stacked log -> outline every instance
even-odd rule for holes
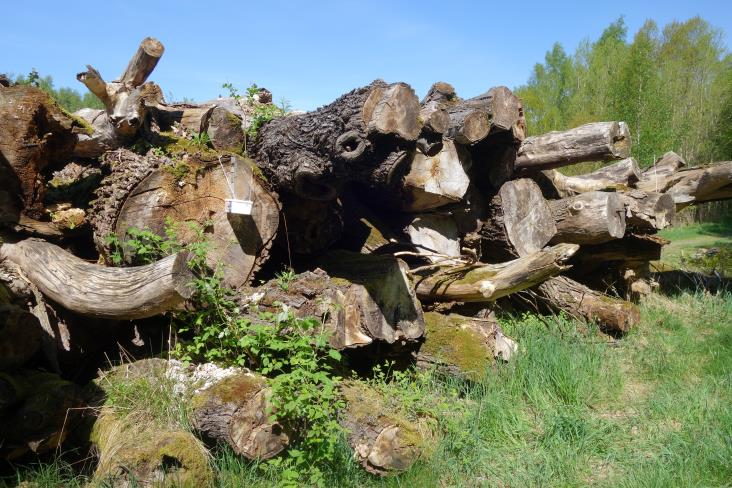
[[[118,326],[137,338],[140,320],[168,335],[166,313],[195,305],[191,283],[202,278],[189,264],[192,255],[182,251],[140,266],[131,258],[126,240],[134,227],[165,237],[170,221],[197,224],[195,232],[183,224],[177,237],[184,245],[206,236],[208,268],[218,271],[242,318],[254,322],[284,306],[297,317],[316,317],[328,333],[331,347],[344,353],[356,374],[384,353],[410,364],[478,382],[496,360],[508,360],[517,349],[488,311],[501,311],[501,301],[510,300],[514,309],[564,314],[594,323],[609,334],[624,335],[640,320],[637,297],[653,290],[648,263],[658,259],[665,242],[654,234],[672,223],[675,212],[691,204],[732,198],[732,161],[691,169],[678,155],[669,152],[643,172],[630,154],[630,131],[623,121],[596,122],[565,131],[528,136],[522,102],[507,87],[497,86],[476,97],[461,99],[447,82],[435,83],[421,102],[409,84],[373,81],[312,112],[280,116],[249,130],[254,109],[272,102],[269,93],[197,104],[165,104],[159,86],[147,81],[165,50],[159,40],[144,39],[119,80],[107,83],[91,65],[77,77],[105,104],[103,111],[85,109],[70,117],[37,88],[0,84],[0,318],[0,378],[1,456],[10,459],[55,448],[67,437],[62,420],[87,400],[79,397],[78,386],[58,376],[71,376],[60,356],[78,341],[68,328],[104,335]],[[224,443],[246,459],[269,459],[286,449],[295,434],[270,418],[267,378],[241,371],[197,392],[192,401],[193,431],[209,444]],[[95,479],[126,483],[128,474],[153,483],[172,459],[182,483],[207,483],[211,476],[204,445],[188,432],[172,427],[146,437],[140,427],[102,403],[92,438],[101,461]],[[434,425],[391,411],[368,384],[345,381],[342,392],[348,403],[340,418],[359,464],[381,476],[404,470],[427,452]],[[583,162],[612,163],[585,175],[566,176],[561,168]],[[286,285],[272,275],[285,266],[299,271]],[[442,312],[481,308],[475,317]],[[96,351],[92,340],[84,343],[85,355]],[[29,382],[43,386],[44,393],[26,388]]]

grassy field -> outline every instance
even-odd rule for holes
[[[328,485],[336,487],[518,487],[545,486],[570,487],[713,487],[732,486],[732,295],[700,293],[669,297],[654,295],[642,301],[642,324],[621,340],[611,339],[588,325],[564,319],[527,316],[503,321],[504,331],[520,343],[520,354],[511,363],[494,365],[478,383],[468,383],[431,374],[401,375],[376,385],[396,407],[413,416],[431,416],[439,421],[439,436],[432,452],[405,474],[381,480],[366,474],[352,461],[345,445],[335,463],[327,469]],[[278,485],[278,473],[240,460],[226,451],[218,451],[213,460],[219,487],[266,487]],[[663,260],[669,264],[693,248],[732,245],[731,226],[708,224],[664,232],[673,241]],[[15,486],[22,480],[32,481],[31,487],[81,487],[86,480],[61,461],[18,468],[17,474],[0,482],[0,486]]]
[[[680,268],[690,271],[702,271],[709,272],[711,267],[719,263],[715,262],[698,263],[694,261],[693,257],[696,251],[701,248],[705,249],[716,248],[721,250],[723,261],[720,271],[728,277],[732,277],[732,237],[732,221],[724,222],[698,223],[682,227],[671,227],[660,232],[661,236],[671,241],[669,245],[665,246],[662,255],[662,263],[675,268]]]

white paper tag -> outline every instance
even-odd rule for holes
[[[225,199],[225,204],[226,212],[230,214],[251,215],[253,203],[251,200]]]

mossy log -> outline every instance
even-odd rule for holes
[[[80,408],[84,403],[78,387],[54,374],[31,370],[20,370],[13,372],[0,373],[0,459],[14,460],[30,453],[41,454],[58,449],[75,427],[80,416]]]
[[[553,216],[556,227],[556,233],[550,242],[556,243],[597,244],[624,237],[626,227],[625,208],[621,199],[617,194],[610,192],[589,192],[558,200],[551,200],[547,202]]]
[[[486,217],[479,232],[482,240],[482,259],[489,262],[496,263],[532,254],[540,250],[553,238],[557,231],[551,211],[538,186],[530,179],[524,178],[505,182],[490,202]]]
[[[420,299],[428,301],[481,302],[488,302],[531,287],[567,269],[566,262],[580,247],[574,244],[559,244],[502,264],[478,264],[438,267],[425,271],[416,272],[415,278],[417,294]]]
[[[419,118],[420,105],[414,91],[404,83],[387,84],[382,81],[376,81],[369,85],[349,92],[332,103],[313,112],[277,118],[259,128],[256,145],[252,149],[252,155],[276,190],[293,193],[302,198],[316,200],[334,200],[346,182],[355,181],[372,188],[383,188],[398,183],[408,156],[422,128]]]
[[[46,296],[66,309],[85,316],[122,320],[150,317],[167,311],[179,305],[193,294],[190,285],[194,277],[187,265],[188,255],[184,253],[169,256],[149,265],[130,268],[110,268],[90,263],[78,258],[59,247],[37,239],[28,239],[15,243],[7,243],[0,245],[0,260],[4,259],[18,266],[29,281]]]
[[[625,158],[629,157],[631,140],[627,125],[623,122],[598,122],[583,125],[566,131],[555,131],[540,135],[526,138],[522,143],[519,149],[515,165],[517,170],[533,171],[550,169],[588,161],[606,161]]]
[[[47,169],[54,165],[63,163],[71,157],[76,143],[77,133],[83,131],[81,124],[66,113],[54,102],[48,94],[37,88],[25,85],[9,87],[0,87],[0,176],[2,180],[0,187],[0,203],[7,201],[3,206],[20,203],[21,207],[28,216],[38,219],[42,216]],[[8,210],[0,213],[10,213],[3,220],[18,216],[17,208]]]
[[[615,334],[624,334],[640,322],[640,312],[637,306],[629,302],[619,299],[610,297],[602,293],[593,290],[565,276],[556,276],[545,281],[536,287],[535,292],[542,299],[545,306],[558,313],[562,312],[572,317],[597,323],[602,330]]]
[[[105,154],[105,159],[112,167],[112,173],[105,178],[97,192],[98,198],[93,207],[92,216],[95,244],[108,261],[111,251],[108,236],[113,233],[123,243],[129,228],[148,229],[163,237],[167,219],[176,222],[194,222],[206,228],[210,244],[207,262],[213,268],[223,263],[224,282],[229,286],[236,288],[250,281],[256,271],[267,258],[279,225],[279,204],[276,196],[269,191],[257,175],[257,169],[251,161],[236,156],[205,152],[194,153],[186,159],[176,160],[151,153],[142,157],[125,149]],[[232,198],[248,199],[253,202],[251,215],[228,214],[223,200]],[[197,236],[185,225],[180,225],[177,238],[188,243]]]
[[[426,312],[425,317],[425,340],[417,353],[416,362],[417,366],[423,369],[436,368],[449,374],[473,380],[480,380],[496,359],[508,361],[517,350],[517,345],[513,340],[505,336],[494,316],[485,319],[460,316],[456,314],[445,315],[437,312]]]
[[[195,488],[212,486],[214,477],[208,452],[200,440],[188,432],[141,421],[126,416],[107,405],[101,409],[92,429],[91,440],[96,449],[99,460],[92,482],[101,486],[130,487],[134,486],[151,487],[168,487]]]
[[[638,164],[634,158],[626,158],[616,163],[610,164],[590,173],[576,176],[566,176],[556,170],[547,170],[542,172],[543,176],[551,183],[553,192],[558,199],[593,191],[605,191],[626,190],[632,188],[635,183],[639,181],[641,174]]]
[[[233,376],[230,376],[195,394],[192,400],[192,422],[197,433],[207,441],[214,443],[221,442],[229,445],[235,453],[249,459],[265,460],[273,457],[285,449],[289,442],[289,435],[279,423],[270,421],[270,417],[273,413],[268,402],[270,390],[264,377],[248,372],[243,372]]]
[[[332,346],[338,349],[362,347],[375,342],[387,344],[402,343],[416,343],[424,334],[424,321],[421,306],[415,295],[413,284],[407,277],[407,265],[401,261],[386,255],[365,255],[344,251],[336,251],[325,256],[319,263],[328,273],[320,269],[299,274],[285,286],[273,280],[257,288],[242,290],[245,302],[255,296],[260,310],[277,311],[281,303],[286,305],[299,317],[313,316],[322,319],[325,325],[332,333],[330,339]]]
[[[369,472],[381,476],[396,474],[407,470],[419,459],[430,455],[435,436],[436,426],[428,418],[412,419],[388,405],[376,390],[361,381],[344,381],[340,387],[347,404],[346,408],[339,413],[339,422],[346,431],[348,442],[353,450],[356,461]]]

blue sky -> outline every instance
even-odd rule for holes
[[[155,36],[163,42],[167,50],[150,79],[160,84],[166,95],[204,100],[225,93],[220,84],[230,81],[242,89],[254,82],[271,90],[276,100],[284,95],[295,108],[308,110],[329,102],[345,92],[379,78],[408,82],[421,97],[434,81],[452,82],[460,96],[471,97],[497,85],[518,86],[526,81],[533,66],[557,40],[570,52],[585,38],[595,39],[608,24],[623,14],[631,35],[650,17],[662,25],[673,20],[685,20],[698,14],[723,31],[726,46],[732,45],[732,0],[594,1],[406,1],[293,1],[267,0],[239,2],[179,0],[175,2],[137,1],[2,1],[3,26],[0,30],[0,72],[26,73],[34,66],[42,75],[52,74],[56,86],[84,88],[74,77],[90,63],[108,80],[119,76],[142,37]]]

